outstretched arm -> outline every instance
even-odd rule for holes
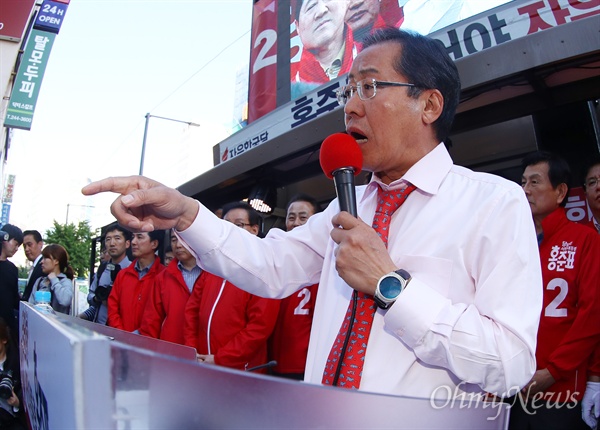
[[[167,229],[175,227],[178,231],[182,231],[189,227],[198,214],[199,208],[198,202],[174,189],[168,187],[158,182],[142,176],[131,176],[129,177],[111,177],[89,184],[82,189],[83,195],[92,195],[104,192],[112,192],[120,194],[111,206],[111,212],[121,224],[135,231],[152,231],[156,229]]]

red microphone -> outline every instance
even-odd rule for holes
[[[326,176],[334,181],[341,211],[348,211],[353,216],[357,217],[356,198],[354,177],[361,172],[363,160],[362,153],[358,144],[354,138],[347,134],[343,133],[337,133],[327,137],[322,143],[320,151],[320,164]]]

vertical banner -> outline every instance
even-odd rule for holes
[[[30,130],[37,99],[49,56],[56,36],[59,32],[70,0],[44,0],[37,15],[34,28],[29,35],[26,47],[21,60],[7,109],[4,126],[9,127]]]
[[[41,84],[47,63],[48,58],[56,36],[54,33],[50,33],[34,29],[31,31],[17,74],[8,107],[4,125],[10,127],[30,130],[36,104]]]
[[[7,224],[9,222],[10,212],[11,205],[6,203],[2,203],[2,211],[0,221],[0,226]]]
[[[0,226],[8,223],[9,221],[11,205],[13,197],[16,175],[7,175],[7,178],[4,189],[4,193],[2,197],[2,211],[0,219]]]
[[[276,108],[277,76],[277,2],[273,0],[259,0],[254,2],[253,12],[249,85],[248,116],[248,124]]]

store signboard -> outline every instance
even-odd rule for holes
[[[62,1],[44,0],[39,11],[33,28],[46,31],[53,33],[58,34],[64,19],[68,5],[68,2]]]
[[[56,34],[44,31],[33,29],[30,34],[17,74],[7,110],[4,126],[9,127],[30,130],[37,100],[47,63],[56,35]]]

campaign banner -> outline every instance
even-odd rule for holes
[[[586,199],[585,190],[581,187],[573,187],[575,188],[570,188],[567,197],[567,201],[565,208],[567,217],[570,221],[579,223],[593,227],[593,214]]]
[[[68,7],[69,1],[62,1],[44,0],[39,11],[34,24],[34,28],[37,29],[47,31],[53,33],[58,34]]]
[[[369,31],[396,23],[396,27],[414,30],[440,40],[445,46],[450,56],[456,60],[501,44],[561,25],[600,15],[600,0],[492,0],[484,2],[474,2],[467,0],[451,0],[443,2],[432,0],[382,0],[378,2],[331,1],[325,0],[307,1],[291,0],[291,98],[294,102],[289,109],[287,104],[272,114],[269,125],[247,133],[238,132],[234,137],[219,144],[221,162],[227,161],[276,137],[307,121],[317,118],[321,113],[335,108],[335,94],[330,91],[340,86],[337,82],[346,80],[346,74],[355,55],[361,50],[362,46],[358,41],[363,36],[357,24],[364,17],[371,16],[372,26]],[[301,39],[303,28],[302,14],[306,13],[309,17],[320,13],[331,18],[333,12],[337,12],[338,27],[345,30],[346,44],[339,51],[336,59],[339,69],[328,72],[306,47],[311,41],[305,43]],[[378,3],[371,12],[359,12],[353,9],[357,3]],[[274,79],[264,84],[272,87],[263,91],[275,91],[276,83]],[[484,12],[473,14],[469,7],[474,5]],[[344,8],[343,18],[340,22],[341,11],[335,8]],[[308,9],[312,6],[318,10],[303,10],[298,7]],[[254,85],[251,73],[250,86]],[[250,111],[253,102],[250,97]],[[279,57],[278,62],[285,61]]]
[[[33,29],[30,34],[17,74],[10,99],[8,105],[4,126],[9,127],[30,130],[36,104],[47,63],[56,35],[56,34],[44,31]]]
[[[462,21],[454,25],[431,34],[430,36],[442,41],[451,57],[456,60],[481,51],[525,36],[589,17],[600,15],[600,1],[594,0],[529,0],[527,1],[514,1],[490,11]]]
[[[253,4],[253,20],[252,24],[250,69],[248,103],[248,123],[252,122],[276,108],[277,54],[277,2],[273,0],[259,0]]]
[[[16,42],[20,41],[27,25],[27,22],[34,6],[36,0],[2,0],[0,3],[0,39],[3,39]]]

